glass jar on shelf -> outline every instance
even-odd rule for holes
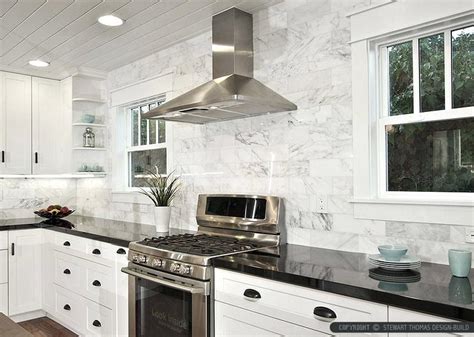
[[[86,128],[84,133],[83,136],[83,147],[92,148],[96,147],[95,146],[95,135],[90,127]]]

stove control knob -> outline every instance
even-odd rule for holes
[[[176,263],[172,263],[170,267],[170,271],[173,272],[179,272],[180,268],[180,264]]]
[[[138,262],[141,263],[146,263],[147,261],[147,257],[142,255],[143,256],[139,256],[138,258]]]
[[[161,259],[153,259],[152,264],[153,267],[162,267],[163,265],[163,260]]]
[[[180,271],[179,269],[180,274],[186,275],[187,274],[191,274],[191,266],[187,265],[183,265],[182,267],[181,265]]]
[[[132,255],[131,257],[133,262],[138,262],[139,258],[138,255]]]

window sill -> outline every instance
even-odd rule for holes
[[[113,191],[112,194],[112,202],[117,203],[125,203],[140,204],[151,205],[153,204],[151,200],[147,197],[146,196],[141,194],[136,191]]]
[[[434,200],[405,200],[383,199],[354,199],[350,202],[354,204],[354,217],[361,219],[369,219],[391,221],[420,222],[423,223],[448,224],[459,225],[473,225],[474,221],[474,203],[465,201],[455,201],[445,202]]]

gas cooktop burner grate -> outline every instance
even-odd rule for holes
[[[252,250],[260,248],[262,247],[257,244],[247,240],[240,240],[235,238],[211,236],[204,234],[192,235],[194,234],[183,234],[179,235],[176,235],[164,237],[157,237],[147,238],[138,243],[147,246],[163,250],[202,256],[212,256],[232,253]]]

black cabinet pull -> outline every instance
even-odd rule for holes
[[[127,253],[126,252],[123,248],[119,248],[116,253],[119,254],[123,255]]]
[[[101,325],[100,321],[96,320],[94,320],[92,324],[96,327],[101,327]]]
[[[1,157],[2,163],[5,163],[5,151],[2,150],[1,153]]]
[[[63,244],[63,246],[69,246],[67,247],[71,246],[70,242],[69,241],[65,241]]]
[[[65,269],[63,272],[63,273],[68,275],[72,273],[71,272],[69,269]]]
[[[71,310],[71,308],[69,304],[65,304],[67,305],[64,305],[63,309],[69,311]]]
[[[35,164],[38,164],[38,152],[35,152]]]
[[[101,282],[97,280],[94,280],[92,283],[93,286],[100,287],[101,286]]]
[[[13,242],[11,245],[11,255],[14,256],[15,254],[15,245]]]
[[[332,310],[326,307],[319,306],[314,308],[313,313],[316,319],[327,322],[330,322],[336,319],[337,317],[336,313]]]
[[[261,298],[261,296],[259,292],[253,289],[246,289],[243,295],[248,299],[252,301],[255,301]]]
[[[100,255],[101,253],[102,252],[98,249],[94,249],[92,252],[92,254],[96,255]]]

